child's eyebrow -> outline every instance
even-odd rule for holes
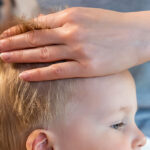
[[[129,106],[123,106],[121,107],[120,107],[119,111],[126,112],[128,113],[134,110],[136,111],[134,112],[137,112],[138,108],[136,105],[135,109],[133,107]]]

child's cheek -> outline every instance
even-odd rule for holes
[[[97,150],[131,150],[131,146],[130,139],[125,135],[119,131],[104,131],[100,136],[99,145],[99,149]]]

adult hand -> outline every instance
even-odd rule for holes
[[[144,26],[137,26],[137,22],[131,21],[134,19],[129,17],[126,13],[123,13],[112,11],[95,8],[86,8],[76,7],[72,8],[68,8],[62,11],[44,16],[40,16],[34,20],[39,26],[46,29],[32,31],[25,33],[19,34],[19,29],[18,31],[16,26],[4,32],[1,36],[6,38],[0,41],[0,43],[1,57],[5,62],[16,63],[23,63],[46,62],[53,62],[61,60],[67,60],[66,62],[54,64],[47,67],[40,68],[26,71],[20,74],[21,78],[27,81],[35,81],[52,80],[64,78],[85,77],[90,77],[101,76],[116,73],[124,70],[144,62],[148,61],[147,52],[141,52],[143,44],[144,39],[143,32]],[[146,51],[147,49],[147,43],[144,44]]]

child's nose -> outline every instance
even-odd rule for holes
[[[146,138],[144,134],[142,132],[138,127],[136,127],[135,132],[135,136],[133,140],[133,145],[132,143],[133,150],[136,150],[142,147],[146,144]]]

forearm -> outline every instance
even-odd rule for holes
[[[129,34],[131,37],[134,36],[133,39],[134,41],[131,40],[130,42],[134,42],[132,44],[134,43],[136,55],[138,56],[137,58],[138,64],[140,64],[144,63],[148,61],[150,61],[150,11],[142,11],[140,12],[132,12],[124,13],[124,17],[123,20],[125,25],[126,25],[131,29]]]

